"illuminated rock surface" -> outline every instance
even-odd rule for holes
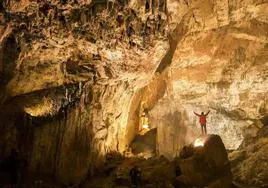
[[[17,147],[23,155],[28,156],[29,171],[50,174],[64,184],[78,184],[87,177],[96,174],[98,169],[103,163],[104,154],[111,151],[123,152],[128,148],[139,131],[141,114],[144,109],[148,109],[150,128],[157,128],[156,152],[170,159],[178,155],[183,146],[193,142],[199,136],[201,131],[198,119],[192,112],[211,111],[207,120],[207,129],[209,134],[219,134],[227,150],[239,149],[238,153],[247,151],[267,160],[267,155],[263,155],[266,145],[263,141],[267,136],[259,137],[259,130],[263,130],[264,121],[268,116],[268,13],[268,2],[264,0],[221,0],[149,1],[133,0],[127,1],[101,1],[79,0],[68,1],[2,0],[0,6],[0,161],[8,156],[12,147]],[[245,160],[234,167],[233,171],[235,179],[250,184],[264,184],[268,174],[244,172],[242,166],[252,166],[260,158],[251,158],[245,153]],[[246,141],[248,146],[259,143],[258,150],[242,147]],[[254,182],[246,181],[250,177]]]
[[[223,143],[221,139],[218,135],[208,135],[204,140],[204,146],[200,146],[196,147],[193,145],[185,146],[181,152],[179,157],[176,161],[181,170],[181,174],[176,178],[177,184],[181,183],[182,184],[187,185],[191,187],[220,187],[218,186],[225,187],[231,187],[232,177],[231,171],[230,164],[228,160],[227,153]]]

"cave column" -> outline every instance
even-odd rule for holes
[[[164,13],[167,13],[167,0],[164,0]]]
[[[156,9],[155,7],[157,13],[158,11],[159,13],[160,8],[159,10],[160,2],[160,0],[156,0],[156,6],[155,4]]]
[[[153,3],[153,0],[149,0],[149,12],[152,13],[153,12],[152,8],[153,10],[153,5],[152,7]]]

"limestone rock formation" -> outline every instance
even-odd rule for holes
[[[156,155],[157,143],[157,129],[152,129],[142,134],[138,134],[134,139],[130,146],[131,150],[131,151],[134,155],[141,156],[147,158],[149,158]]]
[[[213,187],[220,187],[227,188],[231,187],[232,176],[230,166],[225,148],[219,136],[215,135],[210,135],[206,140],[204,146],[193,148],[193,146],[188,146],[181,150],[181,156],[173,161],[170,161],[163,156],[155,156],[147,159],[134,157],[129,158],[125,158],[115,153],[113,155],[109,154],[106,158],[107,165],[102,168],[103,172],[100,172],[102,179],[98,179],[98,176],[93,177],[85,182],[83,186],[86,187],[130,187],[130,177],[129,173],[133,166],[137,166],[141,173],[141,180],[140,185],[145,188],[162,187],[168,188],[171,187],[206,187],[204,186]],[[180,171],[178,171],[178,166],[180,167]]]
[[[135,132],[130,134],[127,125],[131,103],[135,92],[146,85],[153,75],[169,47],[166,37],[165,11],[160,11],[146,15],[136,10],[146,6],[142,3],[133,7],[122,1],[58,1],[54,0],[40,1],[25,0],[21,1],[6,0],[2,2],[0,36],[0,75],[1,79],[0,98],[0,123],[1,131],[0,152],[1,160],[8,156],[12,147],[17,147],[23,155],[29,155],[30,170],[34,172],[39,171],[54,175],[57,179],[66,184],[77,184],[87,176],[88,172],[96,169],[105,154],[110,151],[123,151],[135,136]]]
[[[204,138],[204,146],[200,146],[196,147],[192,145],[184,147],[180,153],[180,157],[177,160],[177,164],[181,171],[181,175],[176,178],[177,184],[181,183],[187,186],[194,187],[222,187],[226,188],[231,187],[232,181],[232,175],[229,161],[228,160],[227,153],[223,143],[221,139],[218,135],[210,135]]]
[[[103,178],[98,180],[98,177],[94,177],[90,180],[86,181],[83,187],[87,188],[88,187],[131,187],[129,172],[133,166],[137,166],[141,173],[141,180],[140,185],[145,188],[162,187],[173,187],[172,182],[175,177],[175,172],[173,163],[168,160],[162,156],[153,157],[148,159],[134,157],[132,158],[128,158],[121,162],[117,160],[118,162],[111,171],[108,176],[101,177]],[[110,160],[113,161],[115,160]]]
[[[246,142],[238,151],[234,151],[229,154],[229,158],[231,162],[232,167],[232,171],[234,175],[234,180],[238,183],[242,184],[244,186],[248,185],[260,187],[267,187],[268,185],[268,157],[267,159],[268,153],[268,127],[266,126],[259,130],[256,137],[254,137],[249,140],[245,141]]]
[[[157,130],[157,152],[170,160],[177,156],[184,145],[192,143],[200,134],[199,123],[193,112],[210,111],[207,124],[208,133],[220,135],[226,148],[232,150],[245,147],[245,142],[262,142],[263,138],[258,133],[267,122],[268,112],[268,44],[268,0],[128,0],[1,0],[0,5],[0,160],[4,160],[9,155],[11,148],[18,148],[22,156],[28,156],[29,170],[35,174],[39,172],[51,175],[64,184],[78,184],[89,176],[93,176],[103,164],[104,156],[110,152],[123,152],[128,148],[139,131],[141,114],[146,108],[149,117],[150,127]],[[260,185],[267,174],[255,173],[251,177]],[[242,181],[246,181],[246,177],[239,177],[240,169],[235,165],[233,169],[234,177]],[[244,160],[243,165],[256,164],[251,161]],[[258,150],[247,150],[258,153],[266,151],[262,149]]]
[[[209,133],[220,135],[227,149],[237,149],[243,141],[250,134],[255,134],[263,125],[260,121],[268,114],[267,103],[268,83],[267,44],[268,28],[267,1],[238,1],[234,0],[228,1],[217,0],[213,1],[168,1],[167,8],[170,14],[170,28],[174,26],[170,36],[170,50],[163,60],[157,74],[150,83],[143,91],[142,101],[144,101],[146,108],[150,109],[151,120],[158,129],[158,138],[161,142],[159,148],[160,153],[170,158],[177,155],[180,148],[186,143],[191,143],[200,133],[200,128],[198,120],[193,113],[193,111],[201,112],[211,110],[208,116],[207,128]],[[153,92],[156,90],[161,92]]]

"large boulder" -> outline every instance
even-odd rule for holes
[[[248,185],[256,187],[268,187],[268,156],[268,127],[264,126],[258,132],[256,137],[249,139],[245,139],[241,147],[237,150],[229,153],[229,157],[235,182],[244,185]]]
[[[175,161],[176,165],[180,167],[181,174],[176,178],[175,185],[182,184],[189,186],[206,187],[204,186],[213,187],[230,187],[232,181],[232,177],[230,165],[225,147],[219,135],[210,135],[206,137],[200,138],[198,139],[201,140],[201,144],[197,145],[193,143],[193,144],[184,147],[180,153],[180,155]]]

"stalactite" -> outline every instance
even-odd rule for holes
[[[82,129],[82,119],[83,113],[82,112],[84,108],[84,103],[82,102],[85,100],[83,100],[81,101],[80,101],[78,109],[78,117],[79,129]],[[79,135],[78,138],[79,140]]]
[[[146,0],[145,5],[145,13],[149,12],[150,10],[150,0]]]
[[[71,102],[72,100],[72,96],[70,95],[68,95],[68,102]]]
[[[68,100],[68,90],[69,89],[65,88],[65,99]]]
[[[164,0],[164,13],[168,14],[167,13],[167,0]]]
[[[156,9],[155,4],[155,0],[150,0],[152,1],[151,8],[152,14],[156,13],[155,12],[155,7]]]
[[[82,93],[82,82],[79,82],[79,92],[78,92],[80,96]]]
[[[82,101],[84,105],[86,104],[87,92],[88,92],[87,89],[87,85],[85,85],[83,90]]]

